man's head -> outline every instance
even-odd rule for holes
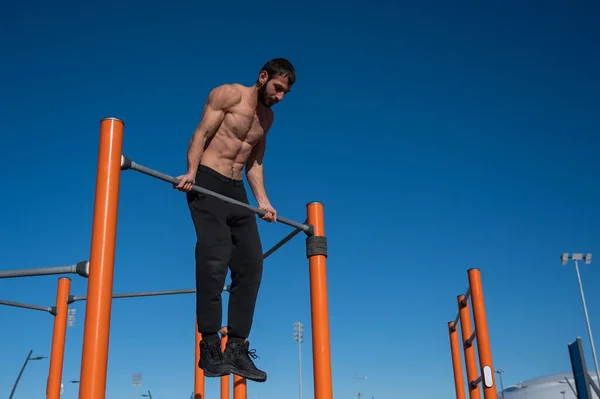
[[[258,98],[261,104],[268,108],[282,100],[285,94],[289,92],[296,80],[295,70],[292,64],[285,58],[276,58],[267,62],[262,68],[259,74],[257,82],[258,92]]]

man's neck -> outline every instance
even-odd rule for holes
[[[253,103],[254,107],[257,111],[262,110],[264,110],[264,105],[260,102],[259,97],[259,89],[258,83],[257,83],[250,88],[250,98],[252,98]]]

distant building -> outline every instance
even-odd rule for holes
[[[504,392],[504,399],[575,399],[577,398],[573,391],[576,390],[572,372],[565,372],[536,378],[524,381],[520,383],[505,387]],[[598,381],[594,370],[587,371],[593,380],[598,386]],[[592,389],[592,398],[597,399],[597,397]],[[498,393],[498,399],[502,399],[502,394]]]

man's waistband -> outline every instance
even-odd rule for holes
[[[211,168],[205,165],[199,165],[198,169],[198,173],[208,174],[209,175],[216,178],[221,181],[229,184],[233,184],[235,186],[244,186],[243,180],[239,179],[234,179],[230,178]]]

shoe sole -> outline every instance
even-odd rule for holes
[[[266,382],[267,378],[262,379],[256,378],[250,375],[243,372],[233,365],[229,364],[230,370],[231,373],[239,376],[248,380],[261,383]]]
[[[203,370],[205,378],[206,377],[220,377],[229,375],[232,373],[228,370],[221,373],[217,373],[211,372],[202,367],[203,366],[198,365],[199,368]]]

